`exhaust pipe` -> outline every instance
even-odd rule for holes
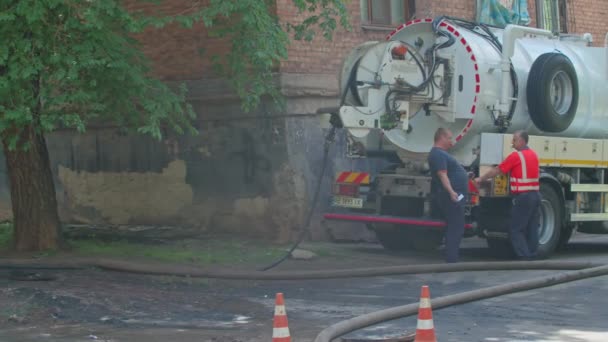
[[[605,56],[606,54],[605,63],[606,61],[605,66],[606,78],[608,81],[608,32],[605,37]]]

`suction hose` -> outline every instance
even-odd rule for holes
[[[110,271],[126,272],[141,274],[223,279],[246,280],[293,280],[316,279],[331,279],[413,274],[476,271],[539,270],[582,270],[605,265],[586,261],[538,261],[468,262],[449,264],[431,264],[343,269],[311,271],[243,271],[209,270],[198,267],[184,265],[149,263],[101,258],[70,258],[69,260],[63,259],[50,260],[44,263],[30,259],[6,259],[0,260],[0,269],[33,269],[56,270],[74,270],[94,267]]]
[[[510,283],[502,285],[494,286],[433,299],[431,304],[434,310],[451,306],[513,293],[551,286],[593,277],[608,275],[608,265],[604,265],[586,269],[555,274],[548,276]],[[356,330],[382,322],[413,315],[417,313],[418,309],[418,303],[414,303],[406,305],[395,307],[370,313],[343,321],[322,330],[313,342],[328,342],[338,337]]]
[[[260,271],[212,271],[193,266],[143,263],[102,258],[71,258],[67,260],[57,259],[44,262],[30,259],[5,259],[0,262],[0,269],[78,270],[95,266],[104,270],[145,274],[225,279],[256,280],[291,280],[348,278],[382,276],[406,274],[441,273],[451,272],[503,270],[574,270],[569,272],[470,291],[438,298],[432,300],[433,309],[438,309],[488,298],[599,276],[608,275],[608,265],[584,261],[544,261],[472,262],[449,264],[432,264],[332,270],[291,272],[287,271],[264,272]],[[333,325],[325,329],[316,337],[315,342],[331,341],[335,338],[359,329],[382,322],[415,314],[418,309],[418,303],[391,308],[352,318]]]

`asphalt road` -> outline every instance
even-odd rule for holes
[[[608,341],[608,291],[608,277],[601,277],[467,304],[435,311],[434,321],[439,341],[597,341]],[[284,292],[293,335],[299,341],[310,341],[326,326],[351,317],[391,307],[418,302],[421,285],[430,286],[432,298],[505,283],[547,275],[556,271],[516,271],[511,272],[470,272],[424,275],[411,275],[328,281],[286,282],[275,282],[250,288],[249,294],[253,300],[276,292]],[[608,237],[587,235],[576,237],[568,249],[551,259],[608,261]],[[354,339],[379,339],[397,336],[413,331],[416,326],[416,317],[409,317],[371,327],[345,336]],[[468,240],[463,245],[464,261],[478,261],[492,259],[482,240]],[[436,257],[411,254],[395,254],[394,258],[402,258],[403,262],[437,261]]]
[[[290,330],[294,341],[311,341],[324,327],[352,317],[395,306],[418,302],[421,285],[430,285],[432,298],[549,274],[553,271],[475,272],[309,281],[265,281],[171,280],[164,277],[143,276],[90,270],[85,272],[61,274],[58,281],[26,285],[11,283],[1,284],[6,298],[19,299],[40,306],[49,305],[53,307],[53,321],[47,319],[0,323],[0,341],[113,341],[173,341],[258,342],[271,340],[274,297],[277,292],[284,292]],[[511,295],[434,311],[434,323],[439,341],[575,341],[608,341],[608,277],[602,277]],[[438,254],[390,253],[373,244],[333,245],[345,257],[330,266],[339,268],[437,262],[441,260]],[[608,261],[608,236],[577,235],[567,250],[551,259]],[[381,338],[400,335],[415,330],[416,316],[383,323],[352,333],[347,338]],[[462,252],[464,261],[494,260],[481,240],[464,241]],[[290,260],[279,267],[285,269],[310,269],[323,260],[322,256],[315,261]]]

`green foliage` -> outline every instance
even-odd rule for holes
[[[3,38],[0,51],[0,134],[11,148],[27,146],[19,138],[23,128],[31,126],[42,133],[61,128],[72,128],[83,132],[92,121],[109,122],[160,138],[163,124],[180,133],[186,131],[195,132],[190,123],[194,115],[192,108],[185,102],[186,88],[171,89],[163,82],[151,76],[149,62],[132,36],[151,26],[159,28],[176,21],[188,28],[201,21],[211,30],[211,35],[231,40],[231,49],[227,55],[216,57],[216,69],[229,78],[242,99],[245,109],[255,108],[263,95],[268,94],[276,99],[280,98],[273,75],[280,60],[287,58],[288,31],[294,29],[296,38],[311,39],[317,24],[326,38],[331,38],[331,33],[336,27],[336,15],[346,27],[346,12],[343,2],[338,0],[293,0],[300,11],[314,14],[299,24],[287,23],[284,28],[276,16],[275,0],[226,0],[192,1],[190,9],[172,18],[163,14],[147,15],[127,11],[120,0],[5,0],[0,3],[0,34]],[[150,1],[160,6],[164,1]]]
[[[187,28],[201,20],[210,31],[210,37],[229,38],[231,42],[230,49],[226,56],[211,56],[216,72],[229,79],[243,102],[243,109],[248,110],[255,108],[263,95],[269,95],[277,101],[281,98],[276,85],[276,81],[273,77],[280,61],[288,58],[287,49],[289,42],[289,32],[293,31],[295,39],[312,40],[318,27],[325,38],[330,40],[337,25],[336,16],[343,27],[349,27],[346,9],[343,0],[292,0],[305,18],[300,24],[284,23],[284,27],[277,18],[274,0],[210,0],[208,5],[200,7],[193,6],[190,13],[175,18]]]
[[[236,240],[216,238],[209,238],[198,240],[169,240],[161,244],[129,242],[125,240],[105,241],[94,236],[82,237],[77,238],[64,236],[64,240],[71,248],[75,256],[102,256],[124,258],[139,258],[170,262],[194,263],[199,265],[252,264],[267,264],[282,256],[288,246],[281,246],[260,241]],[[11,250],[13,227],[11,222],[0,223],[0,252]],[[34,254],[35,257],[40,258],[58,255],[60,251],[47,251]]]
[[[308,41],[313,39],[316,32],[314,28],[318,26],[321,30],[322,35],[328,40],[332,39],[333,32],[337,27],[337,22],[336,18],[338,18],[342,27],[346,28],[350,28],[348,21],[347,13],[344,1],[338,0],[294,0],[294,3],[298,8],[300,15],[308,12],[313,14],[305,18],[302,23],[298,24],[287,23],[288,30],[294,30],[296,40],[304,39]]]
[[[5,222],[0,224],[0,250],[9,248],[12,242],[13,231],[13,227],[12,223],[8,222]]]
[[[3,1],[0,31],[6,42],[0,46],[0,112],[4,114],[0,120],[0,132],[14,149],[17,145],[20,131],[31,124],[39,132],[45,132],[60,128],[74,128],[82,132],[92,120],[111,121],[121,126],[135,128],[140,132],[161,138],[161,123],[179,132],[193,129],[189,123],[194,114],[190,106],[185,103],[185,88],[170,89],[166,84],[151,76],[148,62],[131,35],[141,31],[152,22],[130,13],[123,7],[120,1],[38,0]]]
[[[240,241],[209,239],[211,240],[170,243],[161,245],[140,244],[122,241],[104,242],[96,240],[74,240],[68,241],[76,254],[86,256],[101,256],[151,259],[159,261],[193,263],[201,265],[218,264],[262,264],[271,262],[284,254],[286,249],[260,243]]]

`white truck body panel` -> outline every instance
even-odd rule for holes
[[[608,167],[608,153],[605,152],[608,147],[608,139],[595,139],[573,138],[541,136],[529,136],[529,147],[533,149],[539,157],[540,166],[553,167],[588,168]],[[498,164],[514,151],[511,146],[512,134],[486,133],[481,133],[480,165],[489,166]]]
[[[426,115],[420,105],[426,100],[413,98],[403,106],[409,109],[408,116],[402,119],[406,124],[386,130],[382,134],[368,135],[371,130],[381,130],[377,123],[383,112],[376,107],[381,106],[389,86],[385,84],[378,89],[367,90],[360,86],[362,100],[371,102],[376,109],[363,115],[359,112],[362,107],[352,111],[349,106],[342,107],[340,113],[345,125],[356,138],[365,145],[374,146],[378,137],[383,137],[408,156],[423,160],[433,144],[432,134],[439,127],[445,127],[451,130],[457,142],[451,152],[465,167],[473,162],[481,145],[481,133],[499,132],[493,118],[492,111],[501,100],[502,82],[503,73],[501,69],[501,54],[488,40],[445,19],[439,28],[457,39],[452,46],[438,50],[437,56],[448,60],[451,66],[451,84],[447,106],[432,105],[430,115]],[[512,64],[516,73],[519,89],[514,112],[507,133],[524,128],[530,135],[541,135],[545,137],[581,138],[599,139],[608,137],[608,90],[606,58],[606,48],[587,47],[585,39],[565,38],[525,37],[515,40]],[[548,52],[560,52],[569,58],[575,69],[578,80],[578,107],[574,120],[566,130],[558,133],[541,132],[533,123],[528,112],[526,89],[530,68],[538,56]],[[431,19],[413,21],[403,25],[387,37],[389,41],[403,42],[412,47],[417,46],[422,53],[438,40],[432,29]],[[364,48],[358,53],[364,56],[357,68],[368,70],[368,77],[376,72],[384,83],[395,83],[386,64],[391,62],[389,48],[384,48],[384,57],[376,50],[373,58],[366,57]],[[562,139],[569,147],[564,150],[556,148],[554,165],[559,165],[559,160],[576,159],[580,154],[572,148],[576,141]],[[592,156],[608,154],[602,141],[594,141],[590,146],[598,146]],[[413,79],[411,83],[419,82],[421,77],[410,70]],[[500,41],[504,30],[496,29],[494,33]],[[351,70],[347,59],[343,70]],[[347,75],[342,74],[343,89]],[[373,49],[374,44],[368,43],[366,49]],[[411,131],[407,132],[407,125],[411,125]],[[447,81],[446,75],[442,75],[443,80]]]

